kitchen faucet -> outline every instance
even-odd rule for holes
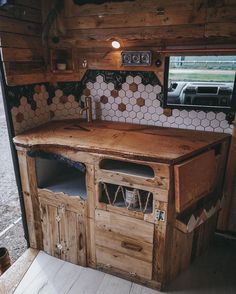
[[[86,116],[87,122],[92,122],[92,101],[91,97],[85,97],[85,104],[84,108],[81,109],[80,114],[81,116],[85,110],[86,112]]]

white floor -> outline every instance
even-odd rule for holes
[[[85,268],[62,261],[52,257],[40,251],[39,253],[14,293],[17,294],[78,294],[155,294],[159,292],[101,272],[89,268]],[[179,276],[172,284],[169,289],[168,293],[193,293],[216,294],[220,293],[231,294],[236,293],[236,241],[223,240],[218,238],[215,243],[215,246],[200,258],[184,273]]]

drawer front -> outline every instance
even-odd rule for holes
[[[96,247],[96,253],[97,263],[99,266],[103,266],[110,267],[116,269],[121,270],[130,274],[134,276],[138,276],[147,280],[151,280],[152,278],[152,264],[132,257],[116,251],[110,249],[97,246]]]
[[[185,162],[174,167],[175,177],[175,189],[176,211],[180,212],[201,198],[205,196],[213,190],[215,184],[217,173],[217,161],[214,150],[210,150]]]
[[[128,217],[105,211],[97,210],[95,215],[96,228],[95,239],[97,264],[101,266],[110,267],[126,272],[132,275],[136,275],[142,278],[150,280],[152,277],[153,242],[154,225],[149,223]]]
[[[144,222],[144,221],[110,212],[101,210],[95,210],[95,217],[96,227],[100,229],[122,235],[132,239],[134,239],[153,244],[154,225],[150,223]]]

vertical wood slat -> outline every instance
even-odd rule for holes
[[[26,151],[18,151],[18,156],[20,171],[23,195],[26,213],[27,224],[29,232],[30,232],[29,236],[30,248],[41,249],[42,247],[42,237],[41,222],[38,199],[37,190],[35,179],[36,179],[35,168],[35,163],[34,159],[30,158],[26,155]]]

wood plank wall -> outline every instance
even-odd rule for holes
[[[212,45],[217,46],[235,46],[236,36],[236,0],[230,0],[136,0],[135,2],[109,3],[101,5],[88,4],[81,6],[75,5],[72,0],[67,0],[65,3],[65,11],[61,17],[60,26],[64,26],[60,37],[60,43],[56,46],[69,47],[74,47],[78,61],[78,67],[82,69],[82,63],[85,57],[87,59],[89,68],[98,69],[122,69],[120,62],[120,52],[112,50],[111,45],[112,38],[118,39],[122,45],[122,49],[151,49],[155,51],[171,46],[191,46],[196,47],[201,46],[206,48]],[[145,68],[144,66],[143,70],[158,70],[155,68]],[[56,45],[51,44],[52,47]]]
[[[42,21],[41,1],[35,0],[16,0],[14,7],[8,9],[4,8],[0,8],[0,45],[4,62],[4,66],[7,82],[9,85],[26,84],[37,82],[43,82],[45,79],[45,72],[41,39]]]

